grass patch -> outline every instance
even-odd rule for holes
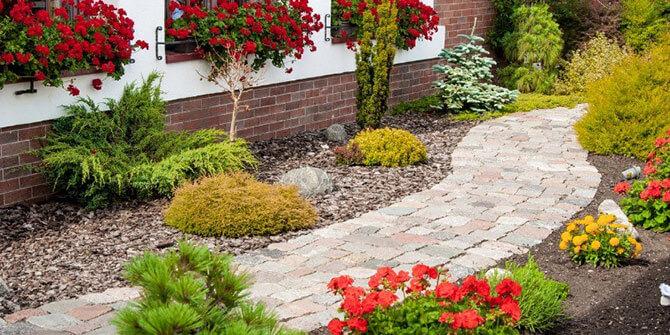
[[[401,115],[410,112],[424,113],[438,110],[438,106],[440,105],[440,100],[438,96],[434,95],[431,95],[414,100],[410,101],[404,101],[399,103],[391,109],[391,115]]]
[[[511,113],[522,112],[528,112],[533,110],[546,109],[561,107],[573,108],[578,104],[584,101],[582,97],[575,95],[546,95],[534,93],[527,93],[525,94],[520,94],[517,100],[513,103],[506,105],[502,110],[483,113],[467,112],[459,113],[452,116],[452,119],[456,121],[482,121],[497,118]]]

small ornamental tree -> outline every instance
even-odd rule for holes
[[[217,8],[205,9],[198,5],[185,5],[173,0],[169,5],[170,12],[178,11],[182,14],[176,19],[169,19],[167,33],[169,38],[177,40],[191,38],[195,39],[198,51],[211,65],[211,72],[203,77],[229,92],[233,103],[232,117],[229,137],[234,140],[236,133],[236,122],[239,112],[247,110],[248,106],[241,103],[244,93],[257,84],[262,76],[258,73],[269,62],[280,68],[286,68],[287,73],[292,72],[292,68],[287,67],[287,57],[300,60],[306,49],[315,52],[316,48],[311,36],[323,27],[318,14],[314,14],[307,0],[272,0],[247,2],[242,5],[233,0],[219,0]]]
[[[460,112],[464,111],[481,113],[498,110],[515,101],[518,95],[518,91],[513,91],[491,84],[492,76],[491,69],[496,63],[493,59],[485,56],[489,53],[478,43],[485,41],[481,37],[470,35],[459,35],[468,41],[458,45],[452,49],[443,49],[439,55],[446,63],[434,66],[434,71],[442,75],[444,79],[434,83],[438,89],[441,100],[440,108],[454,112]]]
[[[0,90],[6,84],[24,77],[32,78],[43,82],[45,86],[64,87],[64,76],[84,70],[96,70],[104,72],[108,76],[118,81],[124,73],[124,66],[130,63],[132,52],[139,48],[148,48],[148,44],[140,40],[134,42],[134,23],[127,15],[125,11],[101,0],[62,0],[61,5],[76,9],[76,14],[72,18],[65,7],[56,8],[52,16],[47,10],[33,11],[32,2],[25,0],[1,0],[0,5]],[[71,95],[78,95],[80,90],[71,83],[66,87]],[[102,80],[94,79],[91,84],[97,90],[102,89]]]

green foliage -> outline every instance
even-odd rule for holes
[[[394,2],[390,0],[385,0],[374,7],[372,0],[368,0],[368,8],[376,7],[379,15],[379,20],[375,23],[375,17],[369,9],[365,11],[363,19],[362,32],[356,56],[356,78],[358,86],[357,96],[357,122],[361,128],[376,128],[380,126],[381,119],[388,109],[387,102],[389,95],[390,74],[396,51],[395,42],[398,35],[398,28],[396,20],[398,14],[398,10]],[[373,36],[376,41],[373,43]]]
[[[504,50],[507,59],[514,63],[513,68],[505,70],[507,86],[515,88],[522,92],[529,92],[548,93],[552,90],[556,75],[556,69],[562,53],[563,47],[562,33],[558,25],[554,20],[548,6],[544,4],[538,4],[529,6],[524,5],[517,8],[512,16],[514,30],[506,34],[503,39]]]
[[[556,92],[565,94],[581,93],[585,91],[588,84],[603,78],[611,73],[614,67],[626,57],[628,53],[625,48],[621,48],[614,40],[610,40],[602,34],[598,34],[587,43],[583,49],[575,51],[572,55],[570,61],[565,65],[561,80],[556,84]]]
[[[612,74],[587,86],[586,98],[590,105],[587,113],[575,126],[579,141],[585,149],[600,154],[613,154],[633,156],[644,160],[653,147],[653,140],[670,126],[670,65],[670,44],[654,46],[646,55],[630,55],[614,68]]]
[[[383,128],[374,130],[365,130],[359,133],[352,139],[348,145],[350,147],[354,146],[359,148],[363,156],[362,164],[369,166],[401,167],[420,163],[427,159],[427,150],[424,144],[417,138],[409,132],[401,129]]]
[[[244,141],[228,142],[224,132],[216,130],[204,130],[192,134],[165,132],[165,102],[160,98],[159,76],[152,73],[142,85],[128,84],[119,100],[107,100],[104,111],[90,99],[81,99],[79,103],[65,107],[66,116],[55,121],[42,149],[34,152],[43,161],[39,169],[56,190],[93,208],[105,206],[117,200],[171,195],[175,187],[188,180],[192,180],[201,176],[228,171],[235,171],[255,166],[256,162]]]
[[[312,227],[316,223],[317,215],[313,206],[299,195],[296,186],[272,185],[257,181],[250,175],[243,173],[225,174],[204,178],[194,183],[188,183],[179,188],[165,214],[165,223],[187,233],[205,236],[215,236],[238,237],[260,235],[273,235],[284,232]]]
[[[441,109],[457,113],[466,111],[482,113],[501,109],[504,105],[514,101],[519,93],[491,84],[492,77],[491,68],[497,63],[491,58],[485,56],[489,54],[479,43],[484,39],[471,35],[460,35],[467,39],[467,43],[460,44],[452,49],[443,49],[439,56],[447,63],[434,66],[434,71],[442,75],[443,79],[434,83],[439,91]]]
[[[120,311],[114,322],[120,335],[192,334],[263,335],[281,335],[300,334],[280,327],[276,317],[260,304],[254,304],[246,299],[246,291],[250,286],[251,279],[248,274],[237,272],[233,265],[233,258],[229,255],[213,253],[204,247],[198,247],[185,243],[180,243],[178,250],[169,252],[162,256],[151,253],[147,253],[132,260],[126,267],[126,278],[130,283],[143,289],[143,296],[139,301]]]
[[[641,51],[647,49],[650,45],[660,42],[670,30],[670,3],[666,0],[622,0],[621,24],[621,28],[626,44],[636,51]]]
[[[569,286],[565,283],[556,281],[546,277],[532,256],[530,256],[526,264],[522,266],[512,262],[507,262],[504,268],[512,274],[509,277],[520,284],[523,289],[518,302],[522,312],[518,325],[521,329],[534,333],[547,331],[558,324],[565,316],[563,305],[568,296]],[[495,276],[489,279],[492,286],[497,284],[502,278],[496,278]]]
[[[399,103],[392,108],[391,115],[401,115],[405,114],[409,112],[419,113],[430,112],[438,109],[440,104],[440,98],[436,95],[431,95],[411,101],[404,101]]]
[[[454,116],[453,119],[459,121],[486,120],[503,116],[510,113],[523,112],[527,112],[540,109],[550,109],[560,107],[574,108],[579,103],[584,101],[582,97],[574,95],[546,95],[534,93],[524,93],[519,95],[516,101],[507,105],[501,110],[494,112],[490,112],[482,114],[478,113],[462,113]]]

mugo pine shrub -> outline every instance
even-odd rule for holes
[[[580,144],[589,151],[605,155],[613,154],[631,156],[644,160],[653,147],[654,139],[670,126],[670,99],[670,42],[652,48],[644,55],[630,55],[614,68],[611,75],[587,85],[586,99],[589,104],[588,112],[575,126]]]
[[[235,173],[203,178],[197,182],[185,184],[176,191],[172,202],[165,213],[165,223],[187,233],[205,236],[215,236],[238,237],[258,235],[273,235],[283,232],[311,227],[316,223],[317,215],[313,206],[299,195],[297,186],[271,185],[257,181],[251,176],[245,173]]]
[[[256,161],[243,140],[227,141],[225,133],[217,130],[203,130],[191,134],[165,132],[165,103],[160,96],[160,77],[152,73],[141,85],[128,84],[119,100],[107,100],[104,110],[90,99],[81,99],[79,103],[65,107],[66,116],[55,121],[51,133],[47,135],[45,145],[35,153],[43,161],[39,169],[55,189],[93,208],[104,206],[118,200],[171,195],[174,189],[185,182],[206,175],[240,170],[256,166]]]
[[[354,165],[360,164],[370,166],[401,167],[421,163],[427,159],[427,150],[424,144],[415,136],[406,130],[387,128],[372,130],[364,130],[359,133],[350,141],[346,147],[340,147],[335,149],[336,158],[339,163]]]
[[[670,129],[664,135],[655,140],[655,148],[648,156],[644,171],[645,179],[634,181],[632,186],[625,181],[616,185],[615,191],[627,196],[621,200],[620,205],[633,224],[639,225],[646,229],[651,229],[656,231],[665,232],[670,231]]]
[[[523,289],[518,299],[521,312],[521,317],[518,323],[518,327],[533,333],[543,332],[549,330],[558,324],[565,316],[563,304],[567,298],[569,291],[569,286],[565,283],[557,281],[547,278],[533,258],[530,257],[525,265],[520,266],[512,262],[506,263],[505,269],[511,274],[507,277],[520,284]],[[493,276],[489,280],[492,286],[496,285],[505,277]]]
[[[207,248],[181,243],[177,249],[162,256],[151,253],[133,259],[126,267],[126,278],[133,285],[143,288],[142,298],[120,311],[114,322],[120,335],[190,334],[255,335],[297,335],[302,333],[287,330],[280,326],[275,316],[262,305],[253,303],[247,300],[245,291],[249,289],[251,279],[248,275],[235,270],[232,256],[210,252]]]
[[[467,40],[467,43],[460,44],[452,49],[444,49],[438,56],[444,60],[446,64],[436,65],[433,70],[445,78],[435,83],[441,100],[440,107],[448,111],[457,112],[471,112],[482,113],[499,110],[516,99],[519,93],[491,84],[493,77],[491,69],[496,63],[492,58],[484,56],[489,53],[479,44],[485,40],[480,37],[471,35],[459,35]]]

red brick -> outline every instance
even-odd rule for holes
[[[46,315],[47,313],[48,312],[38,309],[25,309],[5,316],[4,319],[6,322],[10,324],[18,322],[34,316]]]

